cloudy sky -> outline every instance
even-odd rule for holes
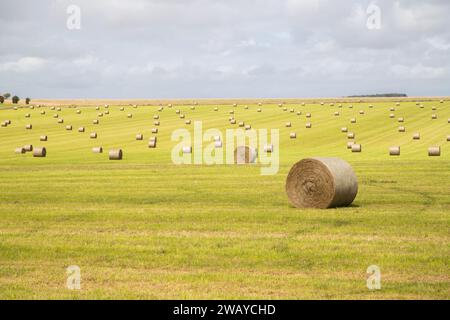
[[[0,91],[37,98],[159,98],[264,97],[332,97],[368,93],[403,92],[411,96],[428,95],[450,95],[450,0],[356,1],[314,0],[41,0],[0,0]],[[72,4],[80,9],[80,29],[76,29],[76,11],[68,10]]]

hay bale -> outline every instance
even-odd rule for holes
[[[184,119],[185,117],[184,113],[183,115],[182,113],[179,117],[181,118],[179,119]]]
[[[158,133],[158,128],[152,128],[151,132],[154,133]]]
[[[435,146],[433,147],[429,147],[428,150],[428,156],[440,156],[441,154],[440,146]]]
[[[64,123],[64,119],[60,118],[59,120],[58,118],[58,123]]]
[[[79,127],[78,130],[78,132],[82,133],[85,132],[85,128],[83,127]]]
[[[234,110],[230,110],[229,113],[230,114],[234,114]]]
[[[405,122],[404,121],[404,119],[405,118],[402,117],[398,118],[398,122],[401,123]]]
[[[353,107],[353,105],[349,105],[349,109],[352,109]]]
[[[355,153],[355,152],[359,152],[358,153],[362,151],[362,147],[361,144],[359,144],[353,143],[351,147],[351,151]]]
[[[182,148],[182,152],[185,154],[189,154],[192,153],[192,147],[190,146],[185,146]]]
[[[160,112],[161,112],[165,109],[163,107],[159,107],[158,110]]]
[[[250,130],[251,129],[251,125],[247,124],[246,126],[245,124],[245,130]]]
[[[130,113],[128,114],[127,115],[128,118],[132,118],[134,116]]]
[[[347,149],[351,149],[353,144],[354,144],[354,141],[348,141],[347,144]]]
[[[160,121],[154,121],[154,125],[156,126],[160,126]]]
[[[356,123],[356,118],[351,118],[350,121],[352,123]]]
[[[244,127],[245,125],[245,123],[243,122],[239,122],[238,125],[240,127]]]
[[[286,122],[285,126],[287,127],[291,127],[291,122]]]
[[[27,113],[28,114],[25,114],[26,119],[27,118],[30,118],[31,115]]]
[[[234,163],[237,164],[244,164],[253,163],[256,161],[257,155],[257,150],[254,148],[246,146],[239,146],[235,149],[234,154]]]
[[[109,108],[109,105],[107,104],[104,105],[105,108]]]
[[[339,116],[340,114],[340,113],[336,111],[335,113],[334,111],[334,116]]]
[[[432,111],[436,111],[438,109],[434,106],[430,109],[432,109]]]
[[[149,148],[156,148],[156,140],[149,140],[148,145]]]
[[[312,128],[312,123],[309,122],[305,124],[305,127],[308,128]]]
[[[391,113],[392,112],[396,111],[396,109],[392,107],[390,109]]]
[[[347,138],[350,139],[354,139],[355,138],[355,134],[352,132],[348,132],[347,134]]]
[[[124,107],[120,107],[119,109],[120,111],[124,111]]]
[[[191,110],[195,110],[195,107],[193,106],[190,107]]]
[[[32,128],[32,124],[28,124],[24,127],[28,130],[31,130]]]
[[[41,115],[45,115],[46,113],[45,109],[44,111],[43,109],[40,113]]]
[[[76,110],[76,112],[77,114],[81,114],[81,110]]]
[[[93,153],[103,153],[103,149],[100,145],[99,147],[93,147],[92,150]]]
[[[283,107],[283,111],[287,111],[287,107]]]
[[[249,108],[246,104],[244,107],[245,110],[248,110]]]
[[[400,146],[393,146],[389,148],[389,155],[392,156],[399,156],[400,154]]]
[[[398,129],[399,132],[406,132],[406,130],[404,126],[400,126]]]
[[[396,106],[400,106],[400,103],[398,102],[397,101]]]
[[[434,119],[432,120],[437,119],[437,115],[436,114],[432,114],[431,119]]]
[[[8,126],[7,122],[3,121],[1,124],[1,127],[7,127]]]
[[[181,112],[178,108],[176,111],[176,114],[180,114]]]
[[[23,147],[26,152],[30,152],[33,151],[33,145],[29,144],[31,145],[24,145]]]
[[[446,142],[450,141],[450,135],[448,135],[446,140],[448,141]]]
[[[58,114],[54,114],[53,117],[54,118],[58,118],[60,116]]]
[[[137,134],[135,137],[136,140],[143,140],[143,134]]]
[[[40,137],[40,141],[47,141],[48,139],[47,135],[41,135]]]
[[[297,136],[295,132],[291,132],[290,134],[290,138],[292,139],[296,139]]]
[[[359,113],[360,115],[364,115],[365,114],[364,110],[360,110]]]
[[[157,140],[157,136],[151,136],[149,139],[149,141],[155,141],[156,142]]]
[[[98,113],[97,116],[99,117],[103,117],[103,113]]]
[[[58,107],[57,106],[56,111],[61,111],[61,109],[62,108]]]
[[[97,137],[97,133],[96,132],[92,132],[91,134],[90,132],[90,138],[92,139],[96,139]]]
[[[440,100],[440,103],[444,103],[444,100]]]
[[[394,118],[395,116],[396,115],[391,113],[389,116],[389,118]]]
[[[218,140],[219,141],[215,141],[215,142],[214,145],[215,143],[215,148],[222,148],[222,141]]]
[[[26,151],[24,147],[17,147],[19,148],[15,148],[14,152],[17,154],[24,154]]]
[[[219,110],[217,106],[216,108],[215,106],[214,111],[218,111]]]
[[[346,161],[336,158],[308,158],[297,162],[291,169],[287,177],[285,189],[290,203],[297,208],[330,208],[346,206],[350,205],[356,197],[358,190],[358,185],[357,178],[352,168]]]
[[[109,114],[109,110],[107,110],[103,112],[105,113],[103,114],[107,114],[108,115]]]
[[[72,126],[70,125],[68,125],[64,128],[66,128],[66,130],[72,130]]]
[[[272,144],[269,144],[265,145],[263,149],[264,151],[264,152],[268,153],[272,153],[273,151],[273,146]]]
[[[413,140],[420,140],[420,133],[414,133],[413,136]]]
[[[97,125],[98,123],[99,125],[99,120],[98,119],[94,119],[93,122],[93,124]]]
[[[306,115],[306,118],[311,118],[311,113],[306,113],[305,117]]]
[[[190,125],[191,124],[191,120],[186,120],[185,123],[186,125]]]
[[[111,149],[109,152],[109,160],[122,160],[123,156],[123,153],[121,149]]]
[[[290,109],[290,113],[294,113],[296,111],[294,109]]]
[[[230,120],[230,124],[236,124],[236,120],[235,119],[231,119],[233,120]]]
[[[303,113],[300,111],[298,111],[297,114],[299,116]]]
[[[46,148],[44,147],[35,147],[33,150],[33,157],[46,157]]]
[[[348,132],[348,128],[346,127],[342,127],[341,130],[341,132],[346,133]]]
[[[159,115],[154,115],[153,118],[154,120],[158,120],[160,118]]]
[[[257,111],[258,112],[260,113],[262,110],[258,108]]]

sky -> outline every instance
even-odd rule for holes
[[[248,98],[340,97],[350,95],[394,92],[405,93],[411,96],[437,96],[450,95],[450,0],[390,0],[368,1],[346,0],[135,0],[0,0],[0,93],[10,92],[21,97],[44,98]]]

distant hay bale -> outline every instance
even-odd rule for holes
[[[448,118],[447,122],[450,123],[450,118]]]
[[[4,121],[1,123],[1,127],[7,127],[8,125],[8,123]]]
[[[92,139],[96,139],[97,137],[97,133],[96,132],[92,132],[91,134],[90,132],[90,138]]]
[[[149,141],[155,141],[156,142],[157,140],[157,136],[151,136],[149,139]]]
[[[55,110],[55,108],[56,107],[52,106],[51,105],[50,110]]]
[[[104,105],[105,108],[109,108],[109,105],[107,104]]]
[[[94,119],[93,122],[93,124],[99,124],[99,120],[98,119]]]
[[[285,126],[287,127],[291,127],[291,122],[286,122]]]
[[[109,160],[122,160],[123,156],[123,154],[122,149],[111,149],[109,152]]]
[[[259,106],[263,106],[262,105],[261,101],[260,103],[258,103]]]
[[[440,103],[444,103],[444,100],[440,100]]]
[[[446,139],[448,143],[449,140],[450,142],[450,135],[448,135]]]
[[[245,110],[248,110],[249,108],[246,104],[244,107]]]
[[[290,203],[297,208],[317,208],[322,209],[346,206],[350,205],[356,197],[358,190],[358,185],[357,178],[352,168],[346,161],[336,158],[308,158],[297,162],[290,170],[286,180],[285,189]]]
[[[233,120],[230,120],[230,124],[236,124],[236,120],[235,119],[231,119]]]
[[[48,136],[46,135],[41,135],[40,137],[40,141],[47,141],[48,140]]]
[[[185,123],[186,125],[190,125],[191,124],[191,120],[186,120]]]
[[[245,130],[250,130],[251,129],[251,125],[247,124],[246,126],[245,124]]]
[[[100,147],[93,147],[92,150],[93,153],[103,153],[103,149],[100,145]]]
[[[243,122],[239,122],[238,125],[240,127],[244,127],[245,125],[245,123]]]
[[[264,152],[268,153],[272,153],[273,151],[273,146],[272,144],[269,144],[265,145],[263,149],[264,151]]]
[[[26,152],[30,152],[33,151],[33,145],[29,144],[30,145],[24,145],[23,147]]]
[[[188,154],[192,153],[192,147],[190,146],[184,146],[183,148],[182,146],[182,151],[184,154]]]
[[[172,108],[172,104],[170,102],[168,105],[169,108]]]
[[[64,123],[64,119],[63,118],[59,118],[61,119],[58,119],[58,123]]]
[[[336,111],[335,113],[334,111],[334,116],[339,116],[340,114],[340,113]]]
[[[351,151],[355,153],[356,152],[360,152],[362,151],[362,147],[361,144],[359,144],[353,143],[351,147]]]
[[[255,163],[257,156],[257,150],[254,148],[246,146],[239,146],[235,149],[234,154],[234,163],[237,164],[242,164]]]
[[[158,128],[152,128],[151,132],[154,133],[158,133]]]
[[[312,128],[312,123],[309,122],[305,124],[305,127],[308,128]]]
[[[148,145],[149,148],[156,148],[156,140],[149,140]]]
[[[258,112],[260,113],[262,110],[258,108],[257,111]]]
[[[30,118],[31,115],[28,113],[26,114],[25,115],[26,118]]]
[[[292,139],[296,139],[297,136],[295,132],[291,132],[290,134],[290,138]]]
[[[160,118],[159,115],[154,115],[153,118],[154,120],[158,120]]]
[[[300,112],[299,110],[296,114],[299,116],[302,114],[301,110]]]
[[[103,117],[103,113],[98,113],[97,116],[99,117]]]
[[[174,112],[176,112],[176,114],[180,114],[181,111],[178,109]]]
[[[413,140],[420,140],[420,133],[414,133],[413,136]]]
[[[287,107],[283,107],[283,111],[287,111],[288,110]]]
[[[307,118],[311,118],[311,113],[306,113],[305,117]]]
[[[181,118],[179,119],[184,119],[185,117],[184,113],[183,115],[182,113],[179,117]]]
[[[143,140],[143,134],[137,134],[135,138],[137,139],[135,140]]]
[[[284,105],[281,103],[279,103],[278,106],[280,108]]]
[[[396,115],[391,113],[389,116],[389,118],[394,118],[395,116]]]
[[[434,119],[432,120],[437,119],[437,115],[436,114],[432,114],[431,119]]]
[[[229,113],[230,114],[234,114],[234,110],[230,110]]]
[[[398,122],[401,123],[405,122],[404,121],[404,119],[405,118],[402,117],[398,118]]]
[[[351,118],[350,121],[350,123],[356,123],[356,118]]]
[[[432,108],[433,111],[437,110],[437,109],[434,105]]]
[[[44,147],[37,147],[33,148],[33,157],[46,157],[46,148]]]
[[[406,130],[404,126],[400,126],[398,129],[399,132],[406,132]]]
[[[342,127],[341,130],[341,132],[346,133],[348,132],[348,128],[346,127]]]
[[[119,109],[120,111],[124,111],[125,110],[124,107],[120,107]]]
[[[353,107],[353,105],[349,105],[349,109],[352,109]]]
[[[355,134],[352,132],[348,132],[347,134],[347,138],[350,139],[354,139],[355,138]]]
[[[347,149],[351,149],[353,144],[354,144],[354,141],[348,141],[347,144]]]
[[[359,113],[359,114],[364,115],[365,114],[364,110],[360,110]]]
[[[83,127],[79,127],[78,130],[78,132],[82,133],[85,132],[85,128]]]
[[[396,109],[392,107],[390,109],[391,113],[392,112],[396,111]]]
[[[398,102],[397,101],[396,106],[400,106],[400,103]]]
[[[160,126],[160,121],[154,121],[154,125],[156,126]]]
[[[66,128],[66,130],[72,130],[72,125],[68,125],[64,128]]]
[[[428,150],[428,155],[431,156],[439,156],[441,155],[441,151],[440,146],[432,146],[434,147],[429,147]]]
[[[389,148],[389,155],[392,156],[399,156],[400,154],[400,146],[393,146]]]
[[[58,118],[60,116],[58,114],[54,114],[53,117],[54,118]]]
[[[81,110],[76,110],[76,112],[77,114],[81,114]]]
[[[222,141],[218,140],[220,141],[215,141],[214,144],[215,144],[215,148],[222,148]]]
[[[26,129],[31,130],[32,128],[32,124],[27,124],[25,127]]]
[[[422,109],[424,108],[424,105],[422,104],[421,103],[419,107]]]
[[[190,107],[191,110],[195,110],[195,107],[193,106]]]
[[[218,111],[219,110],[216,106],[214,109],[214,111]]]
[[[24,154],[26,151],[24,147],[17,147],[19,148],[15,148],[14,152],[17,154]]]
[[[128,114],[127,115],[128,118],[132,118],[134,116],[130,113]]]
[[[109,110],[105,110],[104,113],[105,114],[109,115],[107,114],[109,114]]]
[[[45,115],[46,113],[45,109],[44,111],[43,109],[40,113],[41,115]]]
[[[58,107],[57,106],[56,111],[61,111],[61,109],[62,108]]]
[[[137,105],[135,104],[134,103],[133,108],[137,108]]]
[[[319,104],[323,106],[324,104],[324,102],[319,102],[321,103]]]

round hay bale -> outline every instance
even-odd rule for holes
[[[432,120],[437,119],[437,115],[436,114],[432,114],[431,120],[432,119],[434,119]]]
[[[216,106],[214,109],[214,111],[218,111],[219,110]]]
[[[360,110],[359,113],[359,114],[364,115],[365,114],[364,110]]]
[[[103,117],[103,113],[98,113],[97,116],[99,117]]]
[[[137,140],[143,140],[143,134],[137,134],[135,138]]]
[[[450,135],[448,135],[446,140],[447,140],[448,143],[450,140]]]
[[[17,154],[24,154],[26,151],[24,147],[17,147],[19,148],[15,148],[14,152]]]
[[[340,113],[336,111],[335,113],[334,111],[334,116],[339,116],[340,114]]]
[[[176,114],[180,114],[181,112],[178,108],[176,111]]]
[[[312,123],[309,122],[305,124],[305,127],[308,128],[312,128]]]
[[[361,144],[359,144],[353,143],[351,147],[351,151],[353,152],[357,152],[358,153],[362,151],[362,147]]]
[[[394,118],[395,116],[396,115],[391,113],[389,116],[389,118]]]
[[[82,133],[85,132],[85,128],[83,127],[79,127],[78,130],[78,132]]]
[[[43,109],[40,113],[41,115],[45,115],[46,113],[45,109],[44,111]]]
[[[234,160],[235,164],[244,164],[253,163],[256,161],[257,155],[257,150],[254,148],[246,146],[239,146],[235,149],[234,154]]]
[[[53,117],[54,118],[58,118],[60,116],[58,114],[54,114]]]
[[[182,152],[185,154],[189,154],[192,153],[192,147],[190,146],[185,146],[182,148]]]
[[[351,149],[353,144],[354,144],[354,141],[348,141],[347,144],[347,149]]]
[[[33,150],[33,157],[46,157],[46,148],[44,147],[35,147]]]
[[[396,109],[392,107],[390,109],[391,112],[394,112]]]
[[[261,109],[257,109],[257,112],[261,113],[259,112],[263,111]]]
[[[109,160],[122,160],[123,156],[123,154],[122,149],[111,149],[109,152]]]
[[[190,125],[191,124],[191,120],[186,120],[185,123],[186,125]]]
[[[40,137],[40,141],[47,141],[48,139],[47,135],[41,135]]]
[[[161,125],[160,124],[160,121],[154,121],[154,125],[157,126]]]
[[[157,109],[159,110],[157,111],[161,112],[165,109],[162,107],[161,107]]]
[[[97,133],[96,132],[92,132],[91,134],[90,132],[90,138],[92,139],[96,139],[97,137]]]
[[[245,110],[248,110],[249,108],[246,104],[244,107]]]
[[[350,121],[352,123],[356,123],[356,118],[351,118]]]
[[[158,128],[152,128],[151,132],[154,133],[158,133]]]
[[[222,141],[218,140],[219,141],[215,141],[215,148],[222,148]]]
[[[413,136],[413,140],[420,140],[420,133],[414,133]]]
[[[57,106],[56,111],[61,111],[61,109],[62,108],[58,107]]]
[[[149,148],[156,148],[156,140],[149,140],[148,145]]]
[[[294,113],[296,111],[294,109],[290,109],[290,113]]]
[[[234,110],[230,110],[229,113],[230,114],[234,114]]]
[[[306,113],[305,117],[306,115],[306,118],[311,118],[311,113]]]
[[[24,145],[23,147],[26,152],[30,152],[33,151],[33,145],[29,144],[31,145]]]
[[[230,120],[230,124],[236,124],[236,120],[235,119],[231,119],[233,120]]]
[[[238,125],[240,127],[244,127],[245,125],[245,123],[243,122],[239,122]]]
[[[127,115],[128,118],[132,118],[134,116],[130,113],[128,114]]]
[[[439,156],[441,155],[441,151],[440,146],[432,146],[434,147],[429,147],[428,150],[428,155],[431,156]]]
[[[297,136],[295,132],[291,132],[290,134],[290,138],[292,139],[296,139]]]
[[[401,123],[405,122],[404,121],[404,119],[405,118],[402,117],[398,118],[398,122]]]
[[[1,127],[7,127],[8,126],[7,121],[6,123],[5,121],[1,123]]]
[[[398,129],[399,132],[406,132],[406,130],[404,126],[400,126]]]
[[[273,151],[273,145],[271,144],[267,144],[266,146],[265,144],[263,151],[264,149],[264,152],[268,153],[272,153]]]
[[[180,116],[180,119],[184,119],[185,117],[184,113],[183,115],[182,113]]]
[[[440,100],[440,103],[444,103],[444,100]]]
[[[354,139],[355,138],[355,134],[352,132],[348,132],[347,134],[347,138],[350,139]]]
[[[251,129],[251,125],[247,124],[246,126],[245,124],[245,130],[250,130]]]
[[[399,156],[400,154],[400,146],[394,146],[389,148],[389,155],[392,156]]]
[[[347,133],[348,132],[348,128],[346,127],[342,127],[341,130],[342,133]]]
[[[303,113],[300,111],[298,111],[297,114],[299,116]]]
[[[98,119],[94,119],[93,122],[93,124],[97,125],[98,123],[99,125],[99,120]]]
[[[105,110],[107,111],[104,111],[104,115],[105,114],[109,115],[109,110]]]
[[[104,105],[105,108],[109,108],[109,105],[107,104]]]
[[[450,123],[450,119],[449,117],[447,122]]]
[[[58,119],[58,123],[64,123],[64,119],[63,118],[59,118],[61,119]]]
[[[77,114],[81,114],[81,110],[76,110],[76,112]]]
[[[349,108],[352,109],[353,107],[353,105],[349,105]]]
[[[93,147],[92,150],[93,153],[103,153],[103,149],[100,145],[100,147]]]
[[[193,106],[190,107],[191,110],[195,110],[195,107]]]
[[[400,106],[400,103],[398,102],[397,101],[396,106]]]
[[[307,158],[296,163],[291,169],[287,177],[285,189],[290,203],[297,208],[318,208],[322,209],[346,206],[350,205],[356,197],[358,190],[358,185],[357,178],[352,168],[346,161],[336,158]]]
[[[153,118],[154,120],[158,120],[159,119],[159,115],[154,115]]]
[[[120,111],[124,111],[125,110],[124,107],[120,107],[119,109]]]
[[[67,125],[66,128],[66,130],[70,130],[68,131],[72,130],[72,126],[71,125]]]
[[[51,105],[50,110],[55,110],[55,108],[56,107],[52,106]]]
[[[25,127],[26,129],[31,130],[32,128],[32,124],[27,124]]]
[[[286,122],[285,126],[287,127],[291,127],[291,122]]]
[[[27,118],[30,118],[31,115],[27,113],[28,114],[25,114],[26,119]]]

